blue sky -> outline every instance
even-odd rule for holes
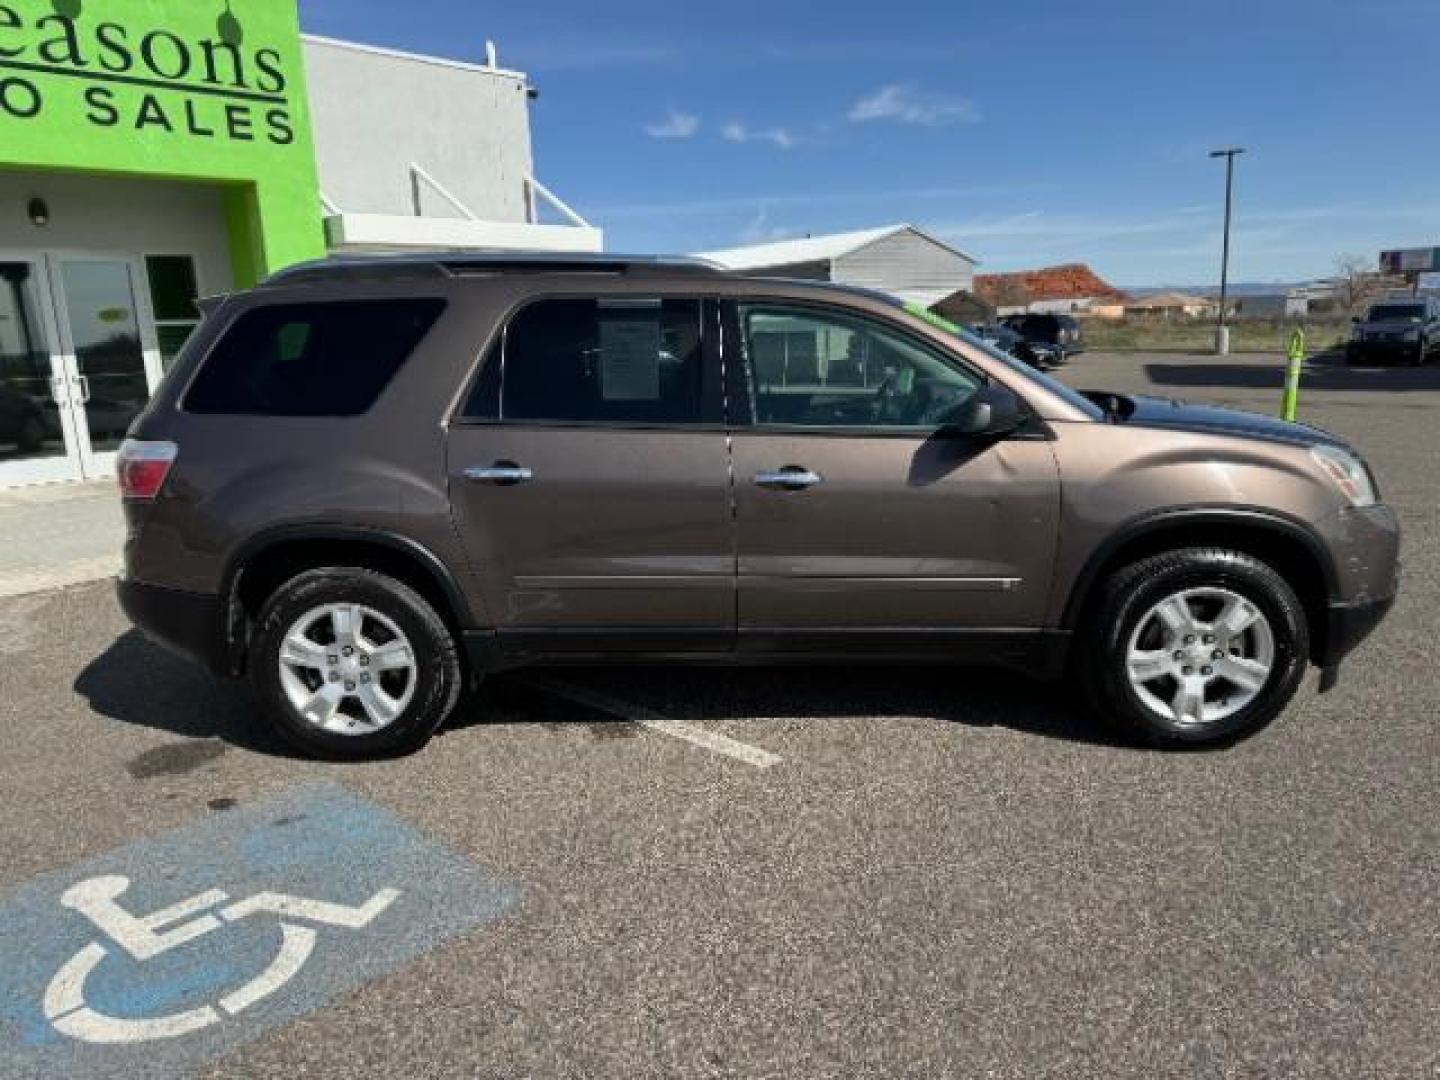
[[[487,38],[497,41],[502,65],[527,71],[542,93],[532,110],[538,176],[606,232],[611,250],[676,252],[906,221],[928,228],[999,270],[1084,260],[1118,285],[1207,283],[1217,276],[1223,169],[1206,151],[1232,142],[1250,148],[1238,167],[1234,278],[1249,281],[1295,280],[1327,274],[1343,252],[1373,257],[1383,247],[1440,244],[1440,146],[1433,105],[1440,65],[1440,31],[1433,0],[1268,0],[1057,2],[731,0],[707,4],[653,0],[490,2],[464,0],[301,0],[302,24],[311,32],[465,59],[479,59]]]

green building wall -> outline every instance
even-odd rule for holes
[[[160,178],[220,185],[226,190],[226,220],[236,285],[245,287],[273,270],[325,254],[321,208],[295,0],[0,0],[0,166]]]

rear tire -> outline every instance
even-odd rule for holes
[[[463,681],[456,639],[434,608],[408,585],[382,574],[361,568],[322,568],[303,573],[280,586],[264,605],[251,644],[248,666],[252,687],[277,732],[308,756],[331,760],[368,760],[412,752],[422,747],[450,715],[458,701]]]
[[[1078,675],[1092,711],[1102,720],[1151,745],[1176,747],[1227,744],[1262,729],[1284,710],[1296,694],[1308,666],[1309,630],[1304,608],[1291,586],[1274,569],[1249,555],[1221,549],[1191,548],[1156,555],[1116,572],[1103,585],[1077,655]]]

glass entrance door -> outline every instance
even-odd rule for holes
[[[46,256],[59,333],[61,359],[69,380],[69,399],[76,435],[75,442],[82,474],[88,478],[113,474],[115,454],[130,424],[146,404],[161,373],[160,355],[145,297],[139,260],[118,257],[51,255]]]
[[[113,475],[115,454],[131,422],[146,404],[163,371],[141,260],[134,257],[56,253],[0,253],[0,487]]]
[[[82,475],[78,433],[74,422],[68,371],[60,351],[45,258],[38,256],[10,255],[0,251],[0,486],[75,479]]]

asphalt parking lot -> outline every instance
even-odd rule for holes
[[[359,767],[296,761],[253,723],[244,690],[216,685],[130,633],[105,584],[0,600],[0,792],[0,946],[7,969],[46,973],[95,933],[57,899],[65,888],[124,866],[134,891],[119,902],[140,916],[217,885],[239,900],[261,887],[355,907],[375,898],[370,920],[319,917],[315,959],[253,1010],[224,1005],[211,1025],[182,1036],[123,1075],[500,1077],[1161,1076],[1407,1077],[1440,1075],[1440,676],[1434,656],[1440,549],[1440,369],[1353,370],[1321,359],[1306,380],[1301,418],[1350,437],[1371,459],[1406,528],[1404,594],[1394,614],[1325,698],[1310,683],[1288,715],[1258,737],[1220,753],[1162,754],[1121,746],[1071,712],[1069,691],[1002,674],[925,670],[606,671],[507,676],[488,685],[458,724],[415,758]],[[1089,356],[1063,373],[1073,384],[1165,393],[1273,411],[1280,401],[1278,359]],[[187,1008],[266,967],[280,931],[258,922],[232,964],[158,969],[111,947],[85,1001],[149,1016]],[[0,1076],[83,1076],[95,1061],[71,1057],[22,977],[0,975]],[[283,857],[263,838],[281,827],[295,840]],[[238,863],[274,876],[224,877]]]

